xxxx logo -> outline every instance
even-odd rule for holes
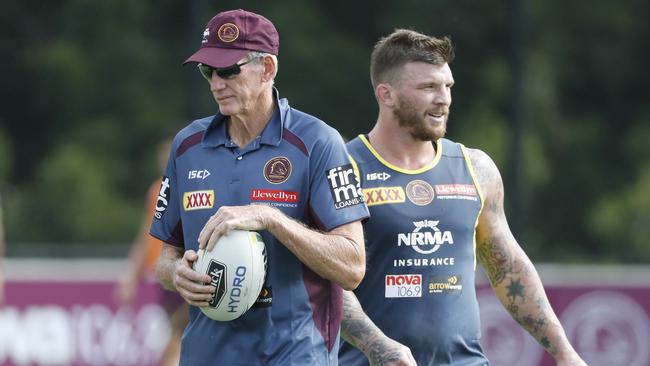
[[[205,190],[203,191],[199,191],[185,192],[183,196],[183,206],[185,211],[195,210],[202,209],[208,209],[213,207],[214,199],[214,190]]]
[[[396,187],[387,187],[367,188],[363,190],[365,199],[367,206],[371,206],[384,204],[397,203],[401,203],[405,202],[405,193],[402,187],[398,186]]]

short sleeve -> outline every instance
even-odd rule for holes
[[[184,242],[182,226],[180,215],[180,205],[177,192],[178,188],[176,175],[175,152],[178,144],[173,144],[165,171],[161,181],[160,187],[155,205],[150,233],[153,236],[169,244],[180,247],[184,247]]]
[[[355,167],[349,157],[342,138],[335,129],[328,129],[316,142],[310,156],[310,211],[313,218],[321,229],[328,231],[342,225],[369,217],[369,213],[365,204],[360,182]]]

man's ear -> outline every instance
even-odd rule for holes
[[[396,104],[395,95],[395,89],[389,84],[382,83],[377,85],[375,89],[375,95],[379,103],[388,107],[392,107]]]
[[[277,64],[274,58],[269,55],[265,55],[262,59],[263,72],[262,73],[262,82],[266,82],[274,79],[277,73]]]

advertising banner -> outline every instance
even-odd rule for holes
[[[93,365],[148,366],[157,365],[169,336],[169,322],[161,301],[161,289],[155,281],[142,282],[136,301],[129,307],[116,304],[114,293],[117,279],[123,270],[123,263],[105,263],[65,264],[49,262],[24,263],[20,266],[9,266],[4,305],[0,305],[0,365],[54,365],[77,366]],[[584,267],[538,266],[550,301],[575,348],[590,366],[650,366],[650,276],[647,269]],[[479,278],[477,292],[480,305],[482,328],[482,344],[493,366],[555,366],[554,362],[537,342],[512,319],[483,278]]]

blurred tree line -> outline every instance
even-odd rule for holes
[[[191,66],[181,67],[181,63],[199,46],[204,26],[217,11],[241,7],[264,14],[277,25],[281,37],[279,74],[276,82],[282,97],[288,97],[294,106],[324,119],[348,138],[369,131],[376,118],[376,107],[368,75],[369,56],[375,41],[398,26],[436,35],[450,35],[456,44],[457,57],[452,66],[456,82],[448,137],[490,153],[504,175],[509,218],[522,245],[534,260],[574,262],[650,262],[650,150],[650,115],[647,41],[650,31],[643,14],[650,14],[649,3],[641,0],[586,2],[508,0],[504,2],[430,0],[376,1],[372,4],[346,1],[152,1],[28,0],[4,4],[0,17],[0,83],[0,180],[9,246],[40,242],[56,243],[58,250],[74,243],[93,243],[96,247],[129,243],[140,223],[147,185],[159,175],[155,162],[155,144],[192,120],[215,113],[216,106],[198,72]]]

